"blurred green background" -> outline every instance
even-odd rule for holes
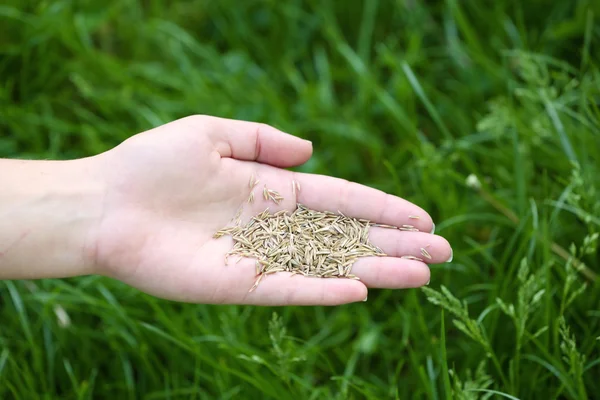
[[[108,150],[131,135],[183,116],[197,113],[264,122],[314,142],[315,156],[300,170],[346,178],[404,197],[430,211],[438,231],[454,245],[454,262],[433,266],[429,289],[371,291],[368,302],[338,307],[284,308],[188,305],[154,299],[112,280],[95,277],[61,280],[0,282],[0,399],[62,398],[177,399],[285,398],[302,399],[479,399],[483,398],[566,399],[598,398],[600,391],[600,314],[598,236],[600,221],[600,1],[350,0],[220,0],[29,1],[5,0],[0,7],[0,157],[59,159],[81,157]]]

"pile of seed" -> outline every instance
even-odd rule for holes
[[[285,209],[270,215],[268,209],[255,216],[245,225],[237,224],[219,231],[214,235],[215,239],[225,235],[231,235],[235,243],[232,250],[226,255],[226,264],[230,256],[238,256],[238,261],[243,257],[254,258],[256,262],[256,271],[257,279],[250,291],[254,290],[265,275],[285,271],[306,276],[326,278],[341,277],[359,279],[351,273],[352,265],[359,257],[376,256],[385,256],[381,249],[371,244],[368,239],[369,227],[375,225],[366,220],[352,218],[339,213],[315,211],[299,204],[296,209],[291,213]]]

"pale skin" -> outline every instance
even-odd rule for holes
[[[430,233],[434,227],[431,217],[418,206],[402,199],[362,185],[331,177],[293,172],[286,168],[303,164],[312,156],[312,143],[263,124],[204,116],[190,116],[133,136],[115,148],[93,157],[64,161],[0,160],[0,279],[27,279],[60,278],[97,274],[116,279],[154,296],[182,302],[214,304],[289,305],[337,305],[365,300],[370,288],[401,289],[419,287],[430,282],[430,270],[427,263],[442,263],[452,259],[452,248],[444,238]],[[225,255],[233,245],[232,237],[212,238],[215,232],[228,224],[243,204],[243,222],[268,207],[272,213],[282,209],[293,210],[298,202],[317,210],[340,211],[346,215],[395,226],[412,225],[421,232],[410,232],[380,228],[371,228],[370,240],[390,256],[358,259],[351,270],[360,280],[315,278],[279,273],[265,277],[255,291],[249,292],[255,280],[254,260],[246,259],[225,266]],[[285,197],[280,205],[263,200],[262,191],[265,184]],[[252,204],[246,202],[250,193],[248,183],[253,173],[260,180]],[[292,191],[293,179],[300,184],[300,191]],[[401,256],[419,257],[425,261],[405,259]],[[432,259],[423,257],[422,247]]]

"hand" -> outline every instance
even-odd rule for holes
[[[405,288],[421,286],[429,282],[430,272],[425,262],[396,258],[407,254],[423,258],[420,248],[427,247],[433,262],[443,262],[451,258],[451,248],[445,239],[428,233],[371,228],[371,241],[392,257],[359,258],[352,270],[362,280],[308,278],[303,276],[278,273],[265,277],[255,291],[248,293],[255,280],[254,262],[249,259],[226,266],[223,259],[234,243],[229,236],[213,240],[212,235],[232,219],[242,205],[242,221],[270,207],[271,213],[282,209],[293,210],[298,202],[317,210],[341,211],[346,215],[392,225],[412,224],[424,232],[432,232],[433,225],[430,216],[420,208],[404,200],[367,187],[330,177],[292,172],[281,168],[299,165],[311,158],[312,144],[263,124],[201,116],[194,116],[181,119],[135,136],[99,157],[104,173],[106,190],[102,207],[102,219],[95,229],[94,259],[102,272],[152,295],[184,302],[277,305],[331,305],[365,300],[368,288]],[[280,205],[264,201],[262,194],[263,184],[279,192],[285,198]],[[254,203],[246,203],[250,190],[247,185],[253,174],[260,179]],[[299,182],[301,189],[295,198],[291,184],[292,180]]]

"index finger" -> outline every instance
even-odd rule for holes
[[[368,220],[376,223],[402,227],[406,230],[417,229],[423,232],[433,232],[435,227],[430,215],[421,208],[406,200],[367,186],[341,179],[327,176],[301,173],[294,173],[294,180],[300,184],[296,188],[297,202],[316,210],[335,212],[339,211],[350,217]]]

